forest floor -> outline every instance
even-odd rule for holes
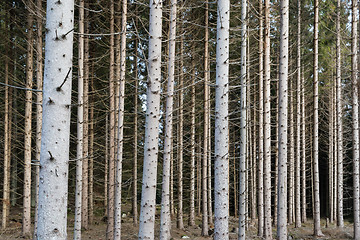
[[[292,225],[288,225],[289,239],[294,239],[304,240],[313,239],[332,239],[337,240],[348,239],[352,239],[353,233],[353,225],[348,222],[345,223],[345,227],[342,229],[337,228],[334,224],[330,224],[326,227],[325,220],[321,223],[323,232],[325,236],[320,238],[312,237],[313,229],[313,225],[310,218],[306,223],[303,224],[301,228],[296,228]],[[201,219],[200,217],[196,219],[196,225],[191,227],[186,224],[187,217],[184,220],[185,227],[183,231],[176,228],[176,221],[172,220],[172,239],[175,240],[181,239],[204,240],[208,240],[212,239],[212,236],[208,237],[201,237]],[[21,236],[21,214],[20,209],[11,214],[9,226],[7,230],[0,230],[0,240],[26,239]],[[92,240],[105,240],[106,225],[101,216],[96,216],[93,224],[88,229],[83,231],[82,236],[83,240],[91,239]],[[122,239],[127,240],[136,240],[137,238],[138,227],[132,222],[132,217],[129,215],[123,218],[122,229]],[[238,226],[238,221],[235,217],[230,217],[230,231],[229,235],[230,239],[237,239],[237,235],[236,230]],[[256,236],[257,230],[255,224],[249,224],[249,228],[247,232],[247,239],[263,239]],[[68,239],[72,239],[72,232],[74,220],[73,216],[69,216]],[[159,233],[159,223],[157,220],[156,224],[155,239],[158,239]],[[273,228],[273,236],[276,240],[276,228]],[[212,231],[213,226],[210,226],[210,234]]]

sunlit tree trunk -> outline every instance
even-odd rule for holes
[[[69,143],[70,139],[70,116],[72,73],[72,61],[73,47],[74,1],[68,0],[60,3],[52,1],[47,1],[46,29],[48,29],[46,36],[43,99],[43,118],[40,160],[39,200],[38,207],[38,224],[37,235],[38,239],[48,240],[53,239],[67,239],[67,208],[68,186]]]
[[[288,79],[289,41],[289,0],[281,0],[280,5],[281,10],[280,15],[280,44],[279,89],[279,96],[278,113],[279,117],[278,128],[279,135],[278,148],[278,186],[277,229],[277,238],[280,240],[287,240],[287,141],[287,131],[288,122],[287,124],[288,114]]]
[[[294,218],[293,214],[294,206],[293,202],[294,198],[294,153],[295,155],[294,148],[294,116],[293,87],[293,81],[291,77],[288,81],[289,83],[289,89],[288,87],[289,93],[289,137],[288,135],[289,143],[289,149],[288,170],[289,173],[288,176],[288,222],[289,224],[293,224],[293,220]]]
[[[94,222],[94,111],[93,98],[94,97],[89,96],[89,98],[91,97],[91,104],[89,100],[89,104],[90,112],[89,125],[89,224],[93,224]],[[92,66],[92,70],[91,79],[89,79],[91,92],[95,91],[94,90],[93,83],[93,73],[94,71]]]
[[[238,239],[245,239],[246,217],[246,174],[247,138],[247,118],[247,95],[247,85],[246,80],[247,72],[247,57],[246,53],[247,47],[247,0],[242,0],[241,5],[242,5],[241,10],[241,58],[240,65],[241,63],[240,82],[241,87],[240,92],[240,151],[240,162],[239,187],[239,226]]]
[[[25,112],[24,135],[24,180],[23,203],[23,214],[22,229],[22,233],[25,237],[31,235],[31,172],[32,132],[32,90],[27,90],[25,94]],[[27,40],[26,73],[26,89],[32,89],[33,83],[33,39],[34,41],[33,32],[33,21],[34,19],[32,10],[33,4],[32,0],[27,1],[29,9],[27,19],[28,23],[27,32]]]
[[[149,37],[148,75],[147,90],[146,120],[145,125],[144,152],[143,175],[142,188],[142,193],[140,217],[139,223],[140,223],[138,236],[139,240],[146,239],[154,240],[154,229],[156,204],[155,200],[156,196],[156,184],[157,168],[159,129],[160,105],[161,58],[162,19],[162,1],[156,0],[151,0],[150,4]]]
[[[307,162],[306,153],[306,137],[305,133],[306,129],[305,114],[305,84],[304,77],[302,74],[301,79],[301,116],[301,133],[302,131],[301,140],[302,149],[301,162],[301,184],[302,188],[301,195],[302,198],[301,203],[301,208],[302,222],[306,222],[307,220],[306,210],[307,206],[306,199],[306,160]]]

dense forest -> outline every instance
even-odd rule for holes
[[[360,239],[359,64],[359,1],[296,0],[187,1],[167,0],[117,0],[0,0],[0,153],[1,239],[126,239],[282,239]]]

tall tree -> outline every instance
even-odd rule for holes
[[[144,155],[143,172],[142,191],[141,206],[139,224],[140,222],[138,238],[141,239],[154,239],[154,229],[156,204],[155,200],[156,196],[156,184],[158,152],[159,125],[160,109],[161,55],[162,22],[162,1],[156,0],[150,0],[150,7],[149,32],[149,52],[147,65],[148,67],[147,97],[146,110],[145,135],[144,142]]]
[[[33,84],[33,53],[34,49],[33,44],[34,37],[33,36],[33,22],[34,18],[33,13],[33,0],[28,0],[27,2],[29,7],[27,19],[28,23],[27,30],[27,53],[26,60],[27,58],[26,67],[26,87],[27,89],[25,95],[25,112],[24,135],[24,180],[23,203],[23,211],[22,234],[25,236],[31,236],[31,157],[32,147],[31,149],[32,141],[32,91],[31,91]]]
[[[245,239],[246,217],[246,172],[247,140],[247,85],[246,81],[247,73],[247,0],[242,0],[241,5],[241,58],[240,87],[241,85],[240,94],[240,117],[240,158],[239,163],[240,168],[239,179],[239,195],[240,193],[239,202],[239,228],[238,239]]]
[[[66,239],[67,235],[67,207],[68,185],[69,144],[70,138],[70,112],[71,98],[72,68],[74,13],[74,1],[71,0],[67,1],[47,1],[46,29],[48,29],[46,34],[45,59],[43,98],[43,119],[40,162],[39,203],[38,204],[38,226],[37,233],[38,239]]]
[[[265,56],[264,61],[264,71],[265,75],[264,90],[264,235],[265,239],[272,239],[271,212],[271,91],[270,87],[271,85],[271,72],[270,51],[270,0],[265,0],[265,31],[264,52]]]
[[[279,99],[278,110],[279,119],[278,126],[279,137],[278,146],[278,186],[277,229],[277,236],[279,240],[287,240],[287,141],[287,131],[288,122],[287,124],[288,114],[288,78],[289,40],[289,0],[281,0],[280,5],[281,10],[280,15],[280,46],[279,79],[279,91],[278,95]]]
[[[337,97],[336,95],[337,102],[336,104],[337,112],[336,116],[337,120],[337,137],[338,137],[337,141],[338,145],[337,162],[337,177],[335,186],[337,191],[335,191],[337,195],[335,203],[337,207],[334,206],[334,209],[337,209],[337,217],[336,215],[337,222],[337,226],[344,227],[343,212],[343,136],[342,117],[343,113],[342,108],[342,98],[341,75],[341,33],[340,18],[341,4],[341,0],[337,0],[337,9],[336,32],[336,83],[336,87]]]
[[[169,43],[168,47],[169,49],[168,68],[166,101],[165,124],[164,154],[163,161],[163,173],[162,188],[161,211],[160,239],[167,240],[171,238],[170,232],[171,226],[170,203],[170,164],[172,148],[173,128],[173,107],[175,72],[176,41],[176,27],[177,5],[177,0],[171,0],[170,25]]]
[[[352,114],[353,136],[353,200],[354,227],[354,239],[360,239],[360,202],[359,165],[359,159],[360,155],[359,150],[359,110],[358,81],[358,77],[357,44],[358,38],[357,34],[358,28],[358,0],[352,0],[352,13],[351,48],[351,67],[352,89],[352,107],[353,111]]]
[[[84,93],[84,6],[85,8],[84,0],[80,0],[79,11],[79,21],[78,54],[78,87],[77,122],[77,135],[76,174],[75,214],[74,233],[74,240],[81,240],[82,217],[83,215],[82,210],[84,210],[82,206],[83,200],[83,149],[83,139],[84,117],[84,99],[83,101]]]
[[[314,197],[313,195],[314,203],[313,209],[314,227],[314,236],[323,236],[321,229],[320,222],[320,200],[319,177],[319,90],[318,73],[319,69],[318,62],[318,57],[319,41],[318,36],[319,14],[319,1],[315,0],[314,3],[314,47],[313,78],[313,138],[313,179]]]
[[[229,219],[229,164],[229,141],[228,112],[229,78],[228,80],[229,68],[229,38],[230,16],[230,0],[219,0],[217,4],[217,27],[216,60],[216,83],[215,108],[215,190],[215,218],[214,239],[229,239],[228,223]]]

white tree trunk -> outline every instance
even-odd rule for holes
[[[82,216],[82,212],[83,178],[83,132],[84,116],[83,107],[84,103],[83,99],[84,95],[84,35],[84,0],[80,0],[79,11],[79,19],[78,54],[78,91],[77,114],[77,138],[76,171],[76,178],[75,201],[75,211],[74,234],[74,240],[81,240]]]
[[[351,53],[352,91],[352,106],[353,112],[352,116],[353,132],[353,203],[354,225],[354,239],[360,239],[360,202],[359,169],[359,159],[360,155],[359,150],[359,109],[358,82],[358,78],[357,45],[358,38],[357,34],[358,28],[358,0],[352,0],[352,36]]]
[[[144,150],[143,176],[142,187],[142,195],[141,204],[139,234],[138,236],[139,240],[146,239],[154,240],[154,229],[156,204],[155,200],[156,194],[156,186],[158,151],[159,128],[160,106],[160,93],[161,71],[161,49],[162,27],[162,1],[156,0],[150,0],[149,41],[148,71],[147,94],[146,117],[145,129]]]
[[[337,226],[344,227],[343,212],[343,148],[342,115],[343,114],[342,107],[342,102],[341,71],[341,46],[340,48],[341,40],[340,16],[341,6],[341,1],[339,0],[337,2],[337,18],[336,29],[337,33],[336,48],[337,53],[336,54],[336,71],[337,93],[337,130],[338,140],[337,138],[338,148],[337,171],[336,170],[337,176],[335,187],[336,185],[335,193],[337,194],[334,209],[337,209],[336,220],[337,218]]]
[[[314,198],[314,206],[313,210],[314,226],[314,236],[321,236],[323,235],[321,231],[320,222],[320,204],[319,173],[319,115],[318,111],[319,105],[319,93],[318,70],[319,70],[318,65],[318,33],[319,13],[318,4],[319,4],[318,0],[315,0],[314,5],[314,49],[313,84],[313,88],[314,94],[313,92],[314,104],[313,109],[314,113],[313,120],[314,118],[313,129],[313,176]]]
[[[270,47],[270,0],[265,0],[265,31],[264,52],[265,56],[264,61],[264,71],[265,75],[264,90],[264,235],[265,239],[272,239],[271,207],[271,91],[270,87],[271,81],[271,76]]]
[[[280,51],[279,84],[279,98],[278,111],[279,116],[278,129],[279,134],[278,149],[278,192],[277,223],[277,236],[279,240],[287,240],[287,141],[287,130],[288,122],[287,124],[288,114],[288,68],[289,50],[288,52],[289,44],[289,0],[281,0],[280,27]]]
[[[45,59],[43,100],[43,119],[40,162],[39,202],[38,206],[38,226],[37,233],[38,239],[67,239],[66,225],[67,221],[68,174],[70,130],[70,113],[71,97],[72,67],[74,15],[74,2],[70,0],[68,1],[47,1],[47,22],[46,27],[48,30],[46,36]]]
[[[305,84],[304,77],[302,74],[301,81],[301,102],[302,100],[301,107],[301,133],[302,131],[301,140],[302,149],[301,162],[301,182],[302,190],[301,194],[302,198],[301,208],[302,214],[301,212],[302,218],[302,222],[306,222],[307,218],[306,211],[307,202],[306,204],[306,161],[307,163],[306,154],[306,137],[305,132],[306,128],[305,115]]]
[[[176,26],[177,0],[171,0],[170,25],[169,46],[168,73],[168,78],[166,98],[165,126],[164,152],[163,161],[163,174],[162,187],[161,210],[160,239],[163,240],[169,240],[171,236],[170,230],[171,230],[170,198],[170,163],[172,150],[173,128],[173,114],[174,92],[175,68],[176,46]]]
[[[295,196],[296,200],[295,209],[296,212],[295,217],[295,227],[301,227],[301,182],[300,184],[301,178],[300,179],[301,169],[301,113],[301,0],[298,0],[298,12],[297,19],[298,17],[297,25],[298,23],[297,30],[297,79],[296,88],[297,86],[296,95],[296,152],[295,157],[296,155],[295,180]]]
[[[229,40],[230,6],[230,0],[219,0],[217,6],[217,28],[216,61],[216,84],[215,107],[215,187],[215,196],[214,239],[229,239],[229,229],[228,225],[229,217],[229,161],[228,157],[229,152],[228,111],[228,100],[229,82],[228,78],[229,70]]]
[[[289,104],[288,102],[289,108],[289,149],[288,170],[289,171],[288,178],[288,224],[293,224],[293,220],[294,218],[293,214],[294,206],[294,158],[295,151],[294,146],[294,113],[293,90],[293,81],[291,77],[288,81],[289,86],[288,90],[289,96]]]
[[[25,112],[24,135],[24,175],[23,208],[22,234],[26,237],[31,235],[31,172],[32,132],[32,90],[27,90],[25,94]],[[27,58],[26,69],[26,88],[31,89],[33,85],[33,24],[33,14],[31,9],[33,4],[32,0],[29,0],[28,3],[29,8],[28,17],[27,40],[27,53],[26,60]]]
[[[116,174],[115,185],[116,189],[115,194],[115,211],[114,218],[115,216],[114,235],[114,239],[121,240],[121,215],[122,178],[122,170],[123,148],[123,144],[124,136],[123,132],[124,128],[125,96],[125,85],[126,63],[126,49],[127,9],[127,0],[122,0],[121,32],[120,53],[120,59],[118,59],[120,66],[120,75],[119,77],[120,81],[120,85],[118,113],[118,124],[117,151]]]
[[[247,0],[242,0],[241,5],[242,5],[241,12],[241,63],[240,83],[241,87],[240,106],[240,159],[239,190],[239,228],[238,239],[241,240],[245,239],[246,217],[246,174],[247,138],[247,118],[247,95],[247,85],[246,81],[247,69],[247,54],[246,56],[247,44]]]

